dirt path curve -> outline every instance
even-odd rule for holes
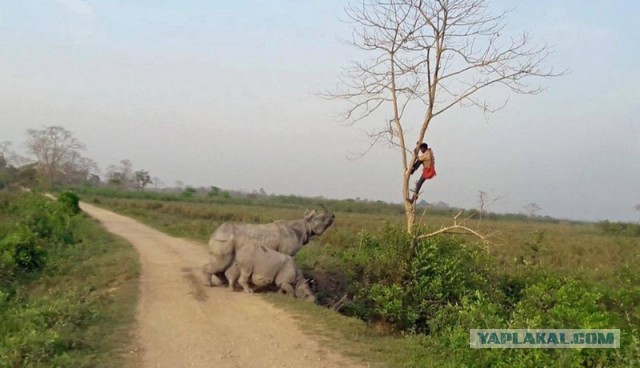
[[[304,335],[292,317],[259,297],[238,292],[233,293],[223,288],[209,288],[204,286],[200,268],[207,260],[206,248],[194,242],[169,236],[129,218],[82,202],[81,209],[102,223],[107,230],[129,241],[138,251],[142,266],[141,291],[137,314],[137,333],[141,350],[143,367],[308,367],[349,367],[358,365],[338,354],[321,347],[311,337]]]

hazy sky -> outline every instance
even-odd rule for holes
[[[87,153],[103,168],[124,158],[172,186],[178,179],[186,184],[249,190],[263,188],[269,193],[401,201],[401,173],[399,152],[380,146],[358,160],[349,159],[369,145],[364,132],[375,120],[348,127],[338,121],[341,104],[319,98],[315,93],[335,87],[340,70],[358,55],[339,40],[350,36],[350,26],[342,22],[344,1],[294,1],[0,0],[0,141],[9,140],[22,152],[26,129],[63,124],[87,145]],[[531,1],[492,1],[494,9],[515,8],[509,18],[509,31],[531,31],[536,42],[552,44],[556,52],[548,62],[558,69],[570,68],[569,75],[541,82],[548,90],[537,96],[512,95],[506,108],[487,118],[477,110],[454,111],[432,122],[427,139],[436,154],[438,176],[425,184],[424,200],[466,207],[476,207],[478,190],[507,197],[489,209],[498,212],[522,212],[525,205],[534,201],[544,209],[539,214],[557,217],[593,220],[608,219],[638,221],[640,213],[632,208],[640,202],[640,43],[640,1],[549,0]]]

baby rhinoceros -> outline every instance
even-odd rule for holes
[[[245,246],[238,251],[236,255],[235,262],[224,274],[228,278],[230,290],[234,289],[236,281],[242,286],[245,292],[251,293],[253,290],[248,283],[250,282],[257,288],[265,287],[274,284],[278,287],[280,291],[299,299],[303,299],[307,301],[315,302],[315,297],[311,291],[307,281],[291,256],[276,251],[262,246]]]

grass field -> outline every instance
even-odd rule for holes
[[[329,231],[315,239],[296,256],[296,262],[319,283],[317,292],[321,305],[330,306],[345,294],[349,301],[340,311],[359,320],[343,316],[324,308],[303,305],[272,296],[266,296],[283,307],[298,314],[303,324],[325,337],[327,345],[359,354],[368,361],[381,362],[388,366],[554,366],[632,366],[640,363],[640,239],[633,231],[637,225],[628,224],[623,232],[611,231],[615,226],[548,219],[528,219],[521,216],[490,216],[481,223],[472,219],[466,225],[492,235],[490,244],[477,244],[473,238],[448,236],[419,244],[417,257],[408,264],[404,258],[407,243],[402,228],[404,221],[401,207],[387,204],[347,201],[330,201],[327,205],[336,215],[336,222]],[[83,195],[83,200],[131,216],[172,235],[204,241],[217,226],[226,221],[261,223],[275,220],[300,218],[306,208],[317,207],[318,200],[289,197],[259,198],[255,199],[190,197],[152,193],[102,193],[93,191]],[[620,328],[623,334],[622,349],[617,351],[561,349],[557,350],[479,351],[468,347],[468,328],[550,328]],[[426,210],[423,224],[432,229],[451,222],[452,212]]]
[[[108,234],[95,221],[80,214],[75,215],[61,214],[59,206],[54,201],[35,194],[22,195],[18,205],[18,195],[6,194],[0,196],[0,252],[2,256],[0,270],[0,367],[124,367],[137,365],[131,330],[135,315],[138,285],[139,266],[135,252],[130,245]],[[22,249],[18,263],[9,262],[13,249]],[[65,232],[65,241],[58,241],[54,235],[60,229]],[[19,248],[11,248],[16,239],[27,239],[31,242],[20,241]],[[24,251],[29,243],[35,245],[30,254]],[[16,265],[12,271],[8,268],[12,264]]]
[[[610,235],[605,233],[594,223],[513,219],[509,217],[497,218],[493,215],[494,219],[484,220],[480,223],[476,220],[469,220],[468,225],[474,229],[479,228],[484,234],[492,234],[488,249],[502,267],[516,267],[521,264],[535,263],[542,267],[592,280],[605,280],[615,273],[622,265],[628,265],[635,269],[640,269],[640,237]],[[314,206],[313,202],[285,207],[262,201],[241,204],[233,203],[209,203],[205,201],[186,201],[155,199],[118,198],[110,196],[88,196],[88,201],[134,217],[172,235],[206,241],[215,228],[226,221],[261,223],[282,219],[300,219],[305,209]],[[403,224],[405,220],[400,207],[367,208],[364,202],[349,212],[336,212],[337,219],[331,230],[313,242],[323,247],[338,247],[357,244],[360,231],[376,231],[383,223]],[[438,228],[451,223],[454,212],[426,211],[423,222],[431,228]]]

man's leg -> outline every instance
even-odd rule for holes
[[[412,198],[409,200],[413,203],[417,198],[419,194],[420,190],[421,187],[426,180],[427,179],[423,177],[425,176],[421,176],[419,180],[416,182],[416,186]]]

